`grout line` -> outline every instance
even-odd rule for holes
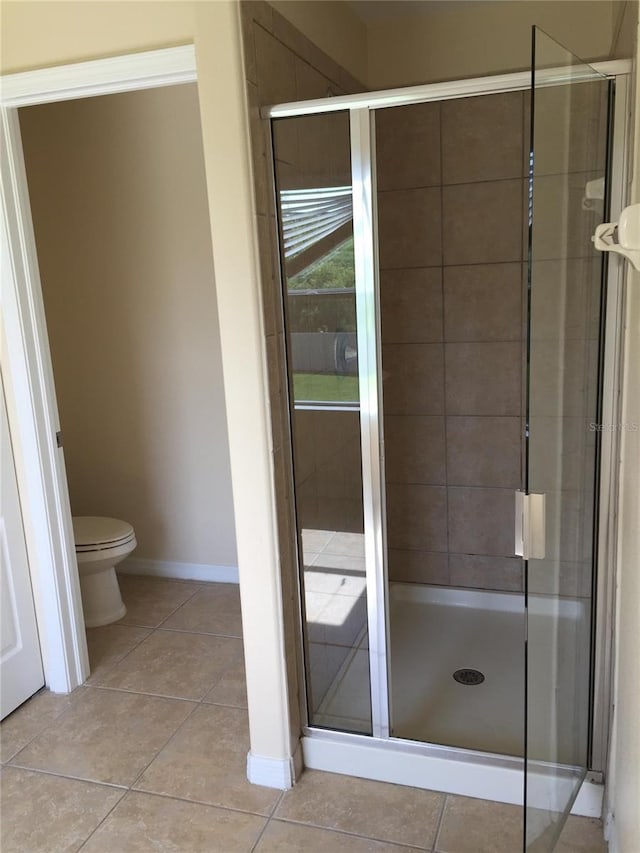
[[[280,822],[332,832],[362,839],[367,841],[397,846],[407,850],[422,851],[429,851],[427,847],[413,845],[376,836],[367,835],[342,828],[337,828],[315,823],[298,820],[291,818],[284,818],[276,815],[273,819]]]
[[[29,746],[42,734],[48,729],[64,715],[71,710],[71,706],[59,712],[48,722],[32,737],[15,751],[10,757],[2,760],[1,765],[7,765]],[[41,694],[50,693],[47,687],[43,688],[27,700],[27,703],[36,696]],[[72,696],[76,692],[85,688],[84,683],[73,690],[68,696]],[[14,713],[19,712],[22,706],[18,706]]]
[[[127,785],[96,780],[91,778],[79,776],[48,769],[33,767],[21,764],[15,764],[11,763],[4,766],[8,769],[14,769],[36,773],[38,774],[71,780],[99,786],[121,790],[125,793],[129,790]]]
[[[437,853],[443,821],[447,800],[449,795],[443,793],[443,799],[433,843],[432,853]]]
[[[146,696],[180,702],[186,702],[190,704],[200,704],[203,700],[199,698],[191,698],[183,696],[177,696],[170,694],[163,694],[146,691],[139,688],[129,688],[117,687],[109,685],[95,685],[88,688],[91,689],[105,691],[115,693],[122,693],[132,695]]]
[[[90,839],[107,820],[116,808],[125,798],[128,794],[130,790],[124,790],[122,795],[102,819],[87,836],[82,842],[79,847],[76,848],[77,853],[85,848]]]
[[[191,799],[178,795],[132,787],[126,793],[139,794],[160,798],[166,800],[171,800],[210,808],[240,814],[249,815],[265,819],[268,819],[268,815],[254,811],[247,810],[232,806],[225,806],[198,799]]]
[[[118,627],[131,628],[137,630],[143,629],[148,632],[136,642],[134,644],[125,654],[111,665],[107,667],[104,673],[100,676],[100,680],[105,678],[121,663],[136,649],[154,633],[155,629],[147,626],[127,626],[123,625]],[[92,683],[90,680],[92,676],[90,672],[89,678],[85,681],[83,686],[90,687],[100,686],[100,681],[94,682]],[[88,630],[100,630],[100,628],[90,629]]]
[[[176,729],[164,743],[155,753],[152,758],[144,767],[138,775],[134,779],[128,788],[132,790],[156,759],[169,745],[186,724],[192,717],[202,702],[197,702],[189,713]]]
[[[214,637],[225,639],[243,640],[243,635],[219,633],[201,630],[200,631],[183,628],[159,627],[153,630],[167,633]]]
[[[283,790],[277,798],[269,814],[266,818],[265,823],[251,848],[250,853],[254,853],[260,843],[262,838],[266,831],[273,817],[276,810],[280,804],[286,792]]]

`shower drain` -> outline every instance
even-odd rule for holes
[[[483,673],[474,669],[459,669],[453,673],[453,678],[458,682],[465,685],[477,685],[482,683],[486,679]]]

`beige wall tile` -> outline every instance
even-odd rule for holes
[[[521,403],[521,348],[519,343],[454,343],[445,345],[446,391],[446,410],[448,415],[520,416]]]
[[[442,103],[442,154],[443,184],[485,181],[520,177],[522,164],[523,96],[520,92],[449,100]]]
[[[521,848],[523,828],[523,811],[521,807],[482,800],[448,795],[435,848],[436,853],[514,853]]]
[[[516,489],[521,487],[521,452],[522,438],[520,417],[463,417],[447,417],[446,424],[446,435],[447,481],[448,485],[463,485],[511,488]]]
[[[242,641],[236,638],[158,630],[144,641],[122,661],[114,667],[104,680],[106,687],[185,699],[201,700],[228,667],[242,657]],[[203,617],[200,611],[192,615],[196,620]]]
[[[445,265],[457,265],[517,261],[521,260],[522,242],[522,181],[518,179],[446,186],[442,190],[443,212],[443,256]]]
[[[424,103],[378,110],[375,117],[377,184],[379,190],[411,189],[439,185],[441,180],[440,157],[440,103]]]
[[[143,793],[129,792],[83,848],[88,853],[113,853],[120,850],[129,853],[146,853],[151,850],[166,851],[188,851],[192,853],[210,853],[217,850],[227,853],[250,853],[265,824],[265,819],[255,816]]]
[[[520,263],[485,264],[465,266],[445,267],[443,271],[444,313],[444,332],[446,341],[512,341],[521,339],[522,279]]]
[[[443,348],[441,344],[387,344],[383,346],[382,359],[382,367],[384,410],[387,415],[438,415],[443,413]]]
[[[215,705],[201,705],[187,722],[150,765],[136,784],[136,788],[143,791],[160,793],[210,804],[261,814],[269,814],[280,795],[280,791],[250,784],[246,777],[246,760],[249,744],[247,715],[245,710]]]
[[[30,851],[41,853],[57,853],[62,850],[77,850],[124,794],[124,790],[116,788],[9,767],[4,767],[1,772],[2,808],[2,819],[0,836],[3,853],[24,853]]]
[[[295,67],[296,73],[296,91],[298,100],[306,100],[311,99],[324,98],[328,96],[329,92],[334,89],[336,84],[302,58],[296,57]],[[294,32],[298,32],[290,25],[289,26]]]
[[[258,83],[261,105],[272,105],[296,100],[296,91],[295,54],[280,41],[261,27],[255,27],[255,43]],[[294,159],[287,162],[295,162]]]
[[[56,721],[56,725],[44,731],[13,759],[13,763],[22,766],[85,779],[122,785],[130,785],[155,756],[195,707],[191,702],[96,688],[85,688],[83,693],[71,709]]]
[[[462,587],[520,592],[523,590],[523,564],[521,559],[495,556],[484,556],[476,554],[453,554],[449,554],[450,584],[455,587]]]
[[[276,811],[276,817],[359,834],[385,841],[427,848],[433,841],[442,803],[442,794],[406,787],[316,771],[306,771],[296,786],[285,794]]]
[[[252,20],[254,20],[261,26],[270,31],[273,26],[273,9],[271,5],[263,0],[241,0],[240,6],[243,13]]]
[[[388,566],[389,580],[397,582],[444,585],[449,585],[450,581],[447,553],[436,553],[418,550],[404,550],[388,548]]]
[[[444,487],[400,484],[387,484],[387,528],[389,548],[443,552],[447,551],[447,526],[446,491]]]
[[[440,416],[411,416],[387,415],[384,420],[385,446],[385,474],[387,483],[409,483],[430,485],[445,484],[445,439],[444,418]]]
[[[509,489],[498,489],[459,487],[449,487],[447,491],[449,551],[456,554],[466,554],[508,556],[514,556],[514,492]]]
[[[442,272],[440,268],[382,270],[380,276],[380,286],[382,339],[383,343],[422,343],[443,341],[442,306]]]
[[[378,202],[379,256],[381,269],[439,266],[442,258],[441,240],[440,190],[436,188],[418,189],[378,192]]]
[[[543,175],[534,177],[533,198],[533,258],[534,264],[540,260],[596,257],[591,238],[598,220],[597,214],[588,210],[583,210],[582,203],[587,182],[600,176],[598,172],[576,172],[571,174]]]

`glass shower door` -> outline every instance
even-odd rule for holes
[[[600,345],[604,279],[602,257],[594,249],[590,238],[605,215],[609,81],[534,27],[531,105],[531,150],[529,167],[528,334],[526,410],[526,492],[545,495],[544,557],[528,560],[526,572],[527,642],[525,851],[552,851],[588,768],[591,659],[591,631],[596,512],[595,481],[598,431]]]

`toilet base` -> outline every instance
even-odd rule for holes
[[[85,623],[85,627],[90,628],[103,626],[119,620],[125,616],[126,609],[121,596],[118,581],[114,566],[97,572],[86,574],[80,574],[80,582]]]

